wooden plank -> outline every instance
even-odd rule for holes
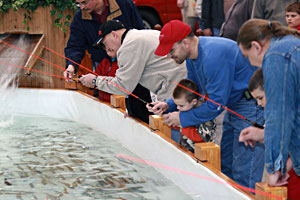
[[[221,170],[220,147],[214,143],[210,142],[205,142],[203,143],[195,143],[194,148],[194,154],[196,158],[203,162],[207,162],[209,163],[218,170]]]
[[[38,59],[37,57],[34,57],[37,56],[40,57],[42,53],[43,49],[44,51],[45,41],[45,37],[43,34],[40,39],[36,45],[34,49],[31,54],[34,54],[29,56],[29,58],[25,64],[24,68],[28,68],[25,72],[26,75],[30,75],[31,71],[30,71],[36,63]],[[32,56],[34,55],[35,55],[36,56]]]
[[[149,125],[152,130],[159,130],[159,126],[160,122],[162,119],[160,116],[156,115],[150,115],[149,118]]]
[[[159,130],[169,138],[171,138],[171,127],[166,124],[163,122],[163,118],[161,117],[160,117],[161,119],[159,121]]]
[[[125,97],[126,96],[118,95],[111,95],[111,105],[116,108],[120,108],[126,110]]]
[[[261,183],[256,183],[255,187],[258,192],[257,191],[255,200],[277,200],[280,196],[282,199],[283,200],[287,199],[287,187],[272,187],[268,185],[268,184],[264,182],[259,182]],[[275,196],[277,197],[268,196],[264,194],[267,193]],[[264,193],[261,193],[262,192]]]

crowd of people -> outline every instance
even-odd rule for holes
[[[177,4],[182,12],[183,20],[173,20],[165,24],[161,30],[143,30],[143,23],[137,9],[131,0],[76,0],[80,7],[72,20],[70,37],[65,50],[65,56],[80,64],[87,49],[91,55],[93,68],[97,75],[90,73],[81,76],[80,82],[87,87],[94,88],[100,99],[108,101],[111,94],[125,95],[128,114],[147,122],[150,114],[162,115],[167,125],[180,128],[181,135],[179,143],[192,151],[194,142],[214,142],[216,131],[215,118],[224,111],[224,106],[252,121],[264,126],[264,129],[250,126],[248,121],[241,118],[234,113],[227,111],[224,118],[221,144],[221,169],[224,174],[243,186],[254,188],[257,182],[261,182],[265,173],[268,185],[275,186],[288,185],[288,199],[300,199],[300,193],[297,189],[300,185],[300,38],[300,2],[293,1],[243,0],[231,1],[228,9],[224,9],[225,0],[178,0]],[[71,79],[79,68],[68,60],[64,76]],[[205,36],[195,36],[196,32]],[[136,99],[131,93],[143,100]],[[200,98],[199,93],[207,98]],[[199,29],[195,30],[196,22]]]

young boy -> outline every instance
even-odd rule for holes
[[[293,28],[298,30],[299,32],[300,30],[300,2],[296,2],[289,4],[286,8],[285,13],[286,11],[286,21],[288,25],[289,28]]]
[[[191,127],[181,128],[181,133],[180,144],[184,147],[188,149],[189,151],[194,152],[194,143],[199,142],[214,142],[215,138],[216,130],[216,124],[215,120],[211,120],[205,123],[200,124],[195,127]],[[178,110],[181,112],[187,111],[195,107],[200,106],[203,102],[198,95],[192,92],[193,91],[197,93],[199,90],[197,85],[193,81],[186,79],[182,79],[179,83],[174,89],[173,94],[173,98]],[[186,88],[190,89],[192,91],[187,90]]]
[[[253,75],[249,82],[248,88],[251,94],[257,101],[258,105],[265,107],[266,103],[265,93],[264,88],[264,82],[262,68],[259,68]],[[292,167],[292,160],[289,158],[287,162],[287,167],[288,175],[287,175],[285,180],[282,180],[283,183],[287,181],[287,177],[288,179],[287,185],[288,191],[288,199],[294,200],[299,199],[300,195],[300,177],[296,175]],[[242,130],[239,139],[240,142],[244,142],[246,146],[247,145],[249,144],[250,146],[254,147],[255,142],[259,142],[264,143],[264,129],[262,129],[254,127],[249,127],[247,128]]]

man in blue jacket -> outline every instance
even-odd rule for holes
[[[131,28],[140,29],[144,28],[141,16],[132,0],[75,0],[80,7],[80,8],[75,14],[70,27],[71,29],[70,35],[65,52],[65,56],[76,63],[80,63],[85,55],[85,50],[87,50],[91,55],[93,70],[94,72],[98,65],[104,58],[110,59],[103,48],[99,47],[94,47],[93,45],[99,37],[99,27],[105,22],[113,19],[121,21],[126,28],[131,29]],[[147,122],[149,114],[143,103],[142,103],[131,96],[126,97],[126,103],[129,115],[139,118]],[[137,84],[137,88],[132,93],[147,101],[151,100],[150,94],[149,90]],[[69,60],[66,60],[66,70],[64,73],[64,77],[69,78],[73,78],[73,73],[78,71],[78,66]],[[136,106],[136,109],[129,109]],[[94,94],[98,94],[97,90]]]
[[[161,56],[169,54],[177,63],[186,62],[188,74],[187,78],[198,84],[200,94],[207,95],[212,100],[230,109],[252,121],[256,121],[261,124],[263,120],[263,110],[257,106],[255,99],[247,96],[248,87],[248,83],[252,75],[257,68],[250,65],[247,59],[244,58],[236,43],[228,39],[216,37],[195,37],[189,26],[178,20],[173,20],[166,24],[161,31],[160,36],[160,43],[156,50],[155,54]],[[258,143],[253,150],[238,141],[241,130],[249,126],[247,121],[232,113],[227,111],[223,124],[223,132],[221,144],[221,164],[222,172],[243,186],[254,188],[256,182],[260,182],[262,177],[264,166],[264,146]],[[176,105],[172,98],[165,102],[155,102],[153,108],[147,107],[156,114],[161,114],[166,111],[171,112],[163,115],[164,122],[172,126],[180,126],[185,127],[194,126],[198,124],[204,123],[217,117],[224,109],[211,101],[206,101],[200,106],[189,111],[183,112],[176,112]]]

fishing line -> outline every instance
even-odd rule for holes
[[[31,69],[21,66],[13,64],[11,64],[4,62],[0,61],[1,64],[4,64],[20,68],[33,71],[48,75],[60,78],[67,79],[69,79],[62,76],[57,75],[46,72],[41,71],[33,69]]]
[[[226,185],[229,185],[235,188],[239,188],[240,189],[258,194],[264,195],[264,196],[278,199],[283,200],[283,198],[272,194],[260,191],[254,189],[239,185],[240,184],[235,184],[213,178],[202,176],[198,174],[191,172],[168,166],[161,164],[149,161],[134,157],[122,154],[117,154],[116,156],[120,158],[125,159],[138,163],[145,164],[150,166],[159,168],[164,169],[178,173],[186,175],[191,176],[202,179]]]
[[[245,117],[224,106],[210,99],[209,98],[202,95],[191,90],[190,89],[171,80],[172,83],[190,91],[206,99],[219,106],[219,108],[222,107],[232,113],[247,121],[252,125],[255,127],[262,129],[264,129],[265,128],[261,125],[255,122],[253,122]],[[95,73],[78,63],[70,59],[55,51],[45,46],[45,50],[46,49],[68,60],[81,67],[82,67],[87,70],[95,74]],[[136,98],[143,102],[143,103],[147,104],[151,107],[155,106],[154,105],[145,101],[137,96],[124,89],[117,85],[105,79],[104,77],[100,76],[102,78],[110,83],[111,83],[120,89],[124,90],[125,91]],[[96,75],[98,76],[97,73]]]
[[[142,102],[149,105],[149,106],[153,107],[153,104],[149,103],[146,101],[140,98],[127,90],[108,80],[104,77],[97,74],[91,70],[76,62],[51,49],[45,46],[44,48],[53,53],[66,59],[83,68],[97,76],[103,79],[113,85],[124,91],[130,95],[131,95]],[[190,91],[202,97],[207,100],[208,100],[217,105],[232,113],[247,121],[255,127],[263,129],[265,128],[261,125],[255,122],[253,122],[245,117],[222,105],[212,100],[205,96],[193,91],[186,87],[175,82],[171,80],[172,83]],[[0,40],[0,42],[1,42],[9,46],[21,51],[25,53],[33,56],[44,61],[45,62],[61,69],[65,71],[67,70],[57,65],[30,53],[15,46],[7,43],[2,40]],[[54,76],[61,77],[63,76],[54,75]],[[69,79],[64,77],[63,77],[65,79]]]
[[[131,95],[142,102],[146,104],[150,104],[148,102],[144,100],[125,89],[108,80],[104,77],[97,74],[91,70],[87,68],[82,65],[77,63],[53,50],[45,46],[44,48],[66,59],[67,59],[92,73],[97,76],[98,76],[106,81],[124,91],[130,95]],[[62,71],[66,71],[66,69],[59,66],[40,57],[26,51],[8,43],[3,41],[4,40],[0,40],[0,42],[16,49],[25,53],[33,56],[45,62],[58,68],[64,70]],[[64,77],[62,78],[66,79],[70,79]],[[54,76],[63,77],[56,75]],[[27,69],[29,68],[24,68]]]

